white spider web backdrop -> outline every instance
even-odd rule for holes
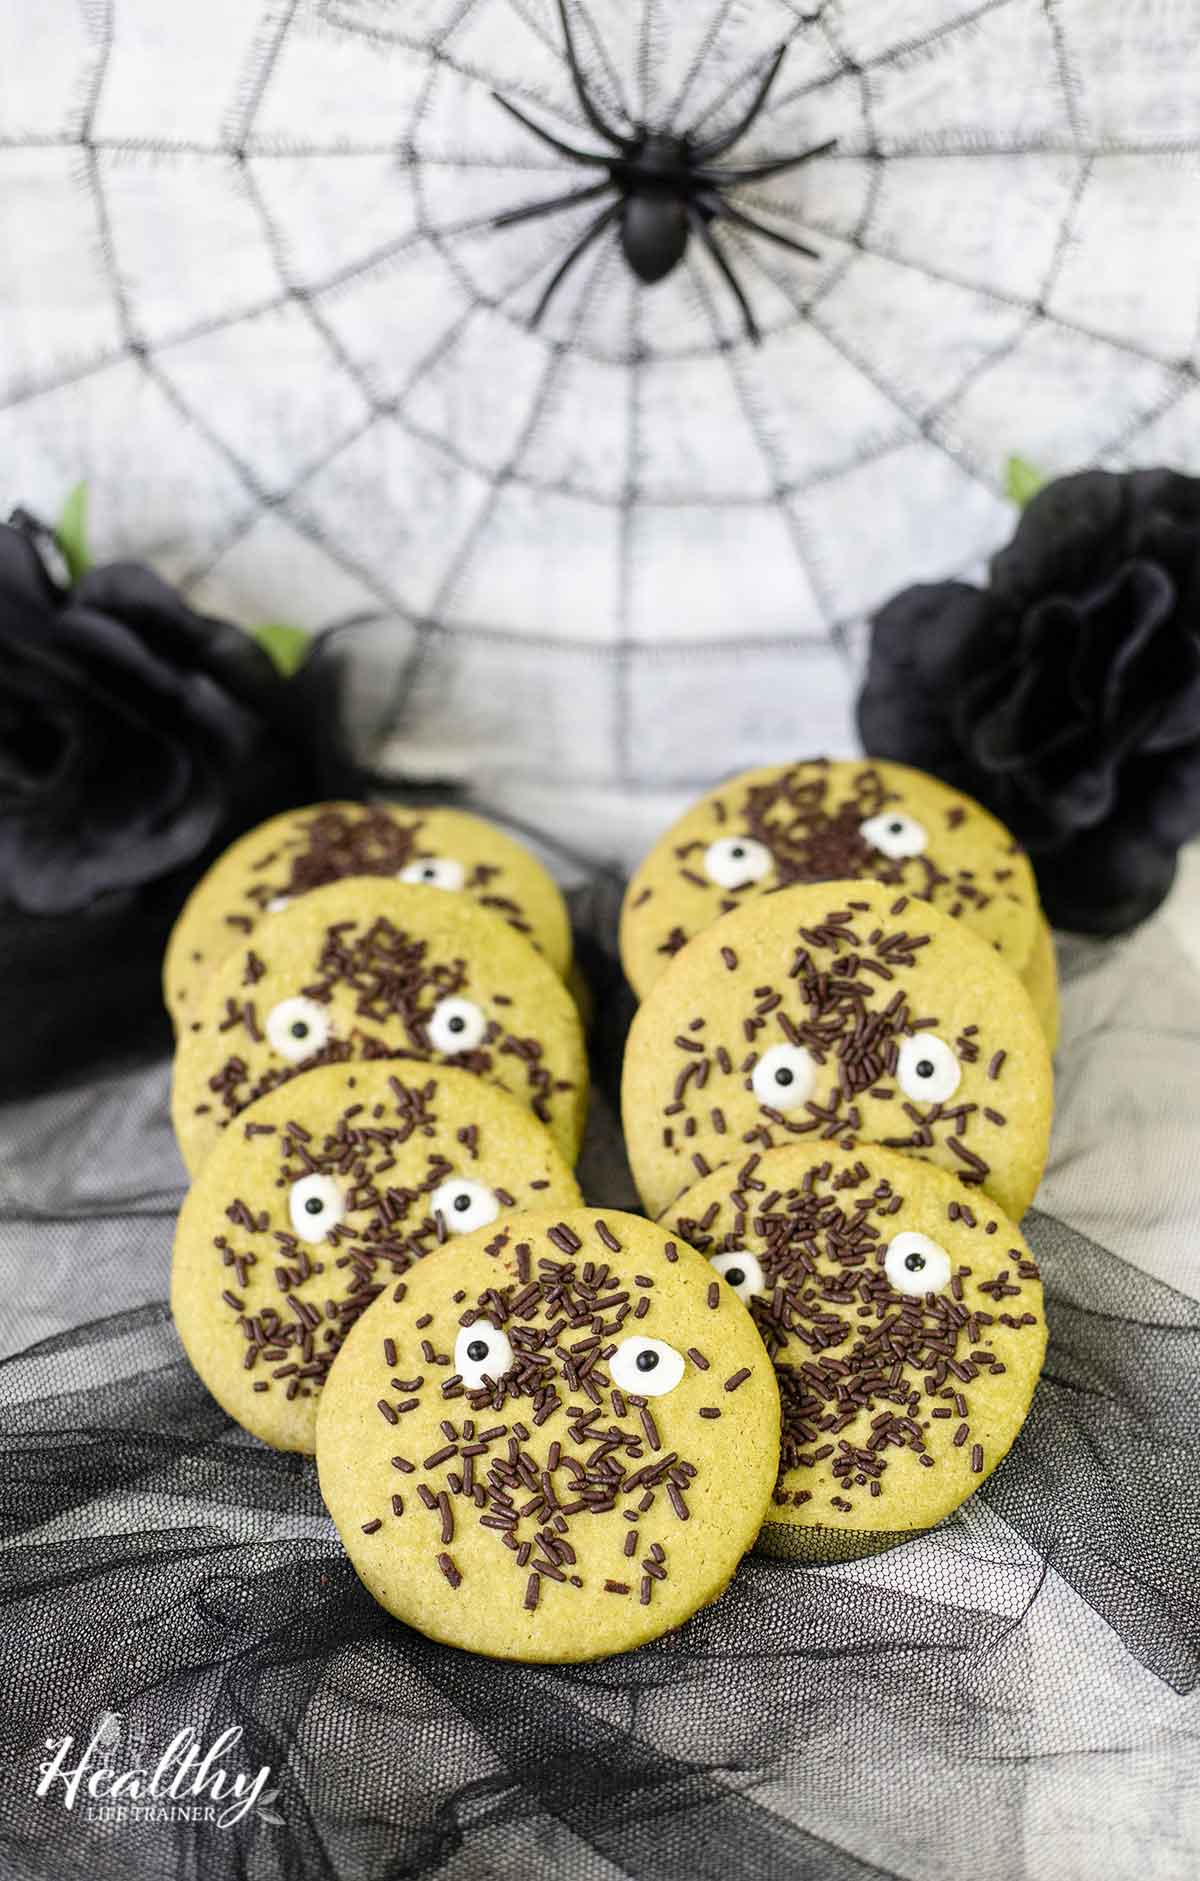
[[[478,796],[608,856],[634,853],[688,794],[730,768],[801,751],[847,749],[865,613],[905,582],[971,570],[1012,528],[1003,466],[1017,452],[1044,471],[1162,461],[1200,469],[1200,11],[1192,0],[681,0],[585,0],[572,6],[579,56],[611,121],[715,130],[738,119],[774,46],[790,48],[770,100],[728,163],[788,155],[836,136],[835,151],[733,199],[821,251],[815,263],[717,224],[765,336],[752,347],[728,289],[697,243],[666,282],[637,285],[609,233],[569,274],[535,333],[527,318],[596,204],[497,231],[495,214],[594,180],[523,130],[491,98],[495,88],[567,141],[597,149],[571,87],[554,0],[208,0],[203,8],[164,8],[155,0],[42,0],[0,11],[0,494],[53,517],[72,483],[89,480],[96,553],[140,555],[180,582],[196,604],[245,621],[362,619],[352,720],[363,754],[382,772],[466,780]]]

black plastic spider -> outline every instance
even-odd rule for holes
[[[589,124],[616,152],[615,156],[582,150],[554,136],[498,92],[491,94],[515,119],[547,145],[578,162],[606,170],[604,181],[498,215],[492,226],[502,227],[564,210],[615,190],[616,196],[583,231],[549,281],[529,321],[536,326],[566,274],[608,227],[618,220],[622,254],[637,277],[647,284],[665,278],[683,257],[691,232],[703,243],[736,298],[749,339],[756,344],[762,339],[745,293],[710,227],[720,218],[813,260],[817,251],[755,219],[723,198],[724,189],[778,175],[832,149],[836,138],[794,156],[773,159],[742,168],[712,167],[749,129],[760,114],[786,54],[787,44],[777,47],[746,113],[727,133],[696,142],[691,131],[678,135],[638,125],[629,137],[607,124],[591,97],[578,61],[565,0],[557,0],[567,60],[579,104]]]

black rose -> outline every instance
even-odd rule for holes
[[[1119,474],[1089,471],[1047,484],[1028,505],[1010,544],[993,558],[986,589],[954,582],[910,588],[890,601],[875,619],[857,719],[866,752],[924,768],[971,793],[1004,820],[1031,853],[1047,913],[1054,924],[1086,933],[1116,933],[1141,920],[1161,902],[1173,881],[1178,845],[1200,831],[1200,481],[1165,469]]]
[[[189,887],[220,848],[254,821],[315,794],[294,682],[283,681],[265,652],[240,628],[193,612],[176,592],[144,566],[128,563],[90,569],[69,587],[54,578],[39,547],[46,534],[22,516],[17,527],[0,525],[0,1088],[42,1082],[83,1059],[139,1039],[159,1016],[158,969],[169,926]]]

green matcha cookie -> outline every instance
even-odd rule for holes
[[[259,927],[251,942],[226,958],[210,980],[199,1015],[189,1020],[178,1038],[171,1115],[188,1170],[196,1172],[230,1120],[267,1092],[317,1065],[392,1056],[452,1062],[505,1087],[547,1124],[568,1161],[576,1156],[587,1104],[587,1065],[578,1011],[562,981],[522,936],[465,896],[373,879],[351,879],[312,891]]]
[[[745,772],[706,796],[667,832],[633,875],[623,904],[620,941],[626,975],[642,998],[686,942],[724,914],[778,888],[828,880],[871,879],[931,903],[992,943],[1011,967],[1024,976],[1034,951],[1040,910],[1031,865],[1008,831],[971,798],[920,772],[889,762],[812,760]]]
[[[372,1595],[393,1614],[434,1638],[498,1658],[553,1662],[587,1660],[626,1650],[673,1628],[722,1592],[769,1509],[779,1455],[779,1400],[771,1365],[749,1314],[703,1258],[639,1217],[581,1210],[532,1214],[470,1236],[421,1263],[356,1322],[331,1371],[318,1412],[317,1455],[322,1493],[354,1566]]]
[[[225,1131],[190,1190],[179,1218],[172,1267],[172,1310],[187,1356],[214,1397],[241,1426],[279,1449],[314,1450],[317,1402],[332,1360],[357,1316],[431,1250],[445,1244],[451,1256],[460,1237],[482,1228],[484,1240],[505,1231],[517,1210],[574,1207],[579,1190],[549,1134],[524,1107],[484,1080],[446,1066],[359,1062],[323,1066],[265,1096]]]
[[[725,1281],[749,1307],[776,1368],[784,1414],[781,1463],[772,1512],[759,1544],[767,1550],[812,1560],[837,1560],[869,1553],[934,1525],[964,1502],[1005,1456],[1022,1426],[1042,1366],[1047,1334],[1039,1269],[1020,1233],[984,1196],[967,1200],[958,1184],[943,1172],[870,1144],[849,1151],[808,1142],[749,1156],[704,1178],[672,1207],[665,1223],[705,1252]]]
[[[524,847],[486,821],[459,810],[333,802],[291,811],[265,822],[236,842],[214,863],[188,898],[170,938],[164,964],[164,999],[178,1029],[199,1008],[205,986],[220,963],[301,894],[349,876],[375,876],[462,892],[524,935],[562,977],[570,969],[571,937],[565,902],[551,876]]]
[[[937,1163],[985,1191],[1018,1220],[1032,1198],[1044,1166],[1051,1120],[1052,1078],[1046,1039],[1022,983],[987,942],[931,906],[873,882],[851,881],[790,888],[755,899],[702,932],[675,958],[639,1008],[628,1038],[623,1077],[623,1119],[631,1168],[644,1204],[655,1217],[709,1169],[799,1137],[840,1143],[879,1142]]]

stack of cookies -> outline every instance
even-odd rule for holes
[[[573,1172],[589,1095],[585,1046],[577,1007],[563,979],[570,967],[570,929],[561,893],[539,862],[499,830],[466,813],[335,803],[279,816],[241,839],[207,873],[183,910],[167,951],[164,992],[178,1031],[171,1106],[177,1138],[193,1182],[178,1224],[171,1289],[176,1322],[190,1359],[215,1396],[245,1428],[280,1448],[313,1451],[320,1389],[343,1340],[360,1313],[431,1247],[529,1206],[569,1207],[579,1199]]]
[[[632,878],[622,914],[622,959],[642,1002],[626,1045],[622,1109],[629,1158],[646,1211],[707,1256],[747,1303],[775,1364],[784,1414],[780,1468],[762,1544],[804,1559],[846,1559],[926,1528],[959,1506],[1004,1456],[1025,1417],[1044,1354],[1046,1331],[1038,1269],[1016,1226],[1037,1189],[1049,1143],[1057,995],[1053,948],[1028,862],[1011,835],[973,800],[897,764],[816,760],[750,772],[703,799],[668,832]]]
[[[704,800],[656,848],[630,883],[621,930],[626,973],[643,999],[627,1045],[622,1108],[629,1158],[648,1217],[582,1208],[573,1173],[587,1095],[579,1014],[563,982],[570,941],[560,895],[534,859],[498,832],[463,814],[331,805],[274,820],[231,849],[194,893],[170,945],[165,984],[179,1034],[173,1103],[177,1135],[194,1180],[178,1224],[171,1299],[188,1357],[240,1425],[278,1448],[315,1451],[322,1492],[358,1575],[384,1607],[432,1637],[505,1658],[558,1661],[598,1657],[657,1637],[719,1594],[752,1544],[810,1561],[851,1559],[928,1528],[962,1504],[1008,1450],[1029,1407],[1047,1335],[1037,1266],[1015,1223],[1034,1193],[1047,1148],[1054,958],[1027,862],[1006,832],[969,800],[898,766],[809,763],[753,773]]]
[[[559,891],[529,855],[477,819],[441,810],[418,815],[339,803],[278,819],[247,836],[212,869],[183,912],[166,960],[166,994],[178,1027],[172,1115],[193,1183],[179,1217],[171,1302],[185,1350],[209,1390],[244,1429],[280,1449],[317,1452],[321,1489],[358,1574],[385,1607],[435,1637],[499,1656],[555,1661],[609,1654],[658,1635],[719,1594],[757,1533],[776,1475],[781,1417],[774,1371],[750,1316],[703,1256],[644,1219],[583,1211],[573,1173],[588,1091],[578,1010],[564,984],[570,936]]]

